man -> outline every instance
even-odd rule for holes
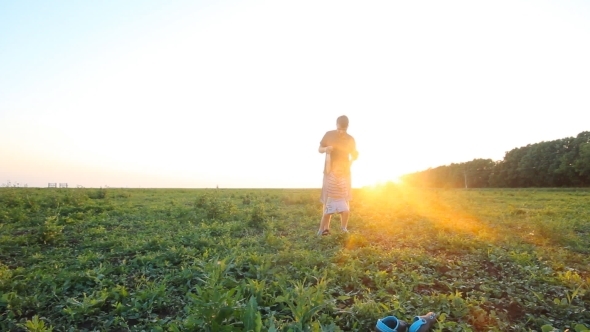
[[[347,227],[349,216],[349,202],[352,198],[351,193],[351,163],[358,158],[355,139],[347,133],[349,122],[348,117],[344,115],[337,118],[337,130],[327,131],[320,143],[318,151],[327,154],[326,162],[324,166],[324,173],[322,191],[320,200],[324,205],[324,209],[318,234],[325,235],[329,234],[330,221],[332,214],[339,213],[341,216],[341,228],[343,232],[348,232]],[[331,168],[343,173],[345,181],[344,192],[341,184],[337,191],[333,189],[335,185],[333,177],[329,176]],[[339,192],[338,197],[330,197],[329,192]]]

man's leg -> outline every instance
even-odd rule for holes
[[[347,229],[347,228],[350,212],[350,206],[348,200],[342,203],[344,204],[343,209],[343,210],[341,213],[341,229],[345,232],[349,231]]]
[[[329,230],[330,228],[331,219],[332,215],[330,214],[328,214],[323,217],[324,221],[324,229],[322,230]]]
[[[325,230],[329,229],[330,226],[331,216],[330,214],[323,214],[320,224],[319,231],[318,229],[318,234],[320,234]]]
[[[347,226],[349,217],[349,211],[346,211],[341,213],[341,226],[342,230],[347,230]]]

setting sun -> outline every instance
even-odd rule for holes
[[[356,135],[362,143],[358,143],[359,158],[353,162],[351,169],[353,174],[352,182],[354,187],[361,187],[375,185],[380,183],[395,182],[400,182],[399,176],[412,171],[399,160],[403,158],[403,154],[399,154],[394,151],[402,151],[394,144],[377,139],[369,132],[367,136],[365,131],[354,132],[352,127],[350,131]]]

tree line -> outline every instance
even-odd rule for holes
[[[490,159],[475,159],[471,161],[462,163],[455,163],[401,176],[404,183],[421,187],[446,188],[475,188],[498,187],[512,188],[529,187],[577,187],[590,186],[590,132],[586,131],[573,137],[541,142],[513,149],[507,152],[502,161],[494,161]]]

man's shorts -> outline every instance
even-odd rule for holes
[[[349,205],[348,201],[344,198],[335,199],[333,198],[328,197],[327,200],[326,204],[324,206],[324,215],[329,215],[337,213],[348,212],[349,212]]]

